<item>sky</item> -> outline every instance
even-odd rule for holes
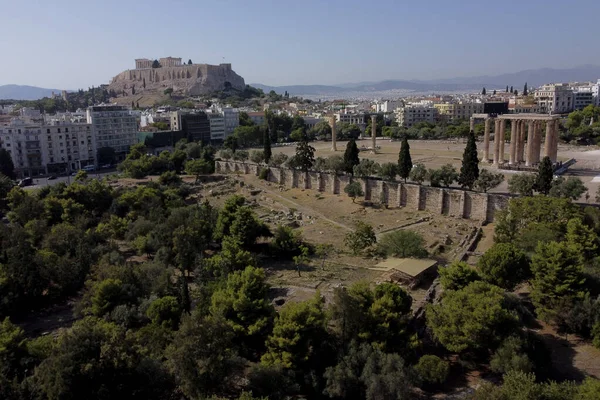
[[[595,19],[586,16],[600,16],[600,0],[579,0],[572,2],[540,0],[462,0],[457,1],[351,0],[211,0],[95,0],[0,0],[0,84],[18,84],[72,90],[107,83],[121,71],[134,68],[134,58],[180,57],[187,62],[215,64],[226,62],[249,83],[273,85],[309,84],[334,84],[391,79],[431,79],[501,74],[540,67],[563,68],[587,64],[600,64],[600,54],[594,40]]]

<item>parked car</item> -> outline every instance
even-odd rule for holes
[[[33,180],[31,177],[27,177],[21,180],[20,180],[18,185],[21,187],[24,187],[33,185]]]

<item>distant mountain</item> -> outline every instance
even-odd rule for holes
[[[7,85],[0,85],[0,99],[27,100],[35,100],[40,99],[46,97],[51,97],[52,93],[58,94],[62,93],[60,89],[47,89],[38,87],[22,85],[14,85],[11,84]]]
[[[392,95],[397,92],[414,93],[443,93],[463,91],[480,91],[482,87],[489,89],[502,89],[509,85],[520,91],[526,81],[530,89],[546,83],[563,82],[576,82],[595,81],[600,78],[600,66],[590,65],[584,65],[576,67],[563,69],[546,68],[526,70],[513,73],[508,73],[495,76],[485,76],[452,78],[422,81],[414,80],[388,80],[377,82],[346,83],[338,85],[307,85],[269,86],[255,83],[250,85],[262,89],[266,92],[273,90],[281,95],[286,91],[292,95],[315,97],[321,96],[325,97],[338,96],[342,97],[355,96],[365,96]]]

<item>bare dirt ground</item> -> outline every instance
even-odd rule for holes
[[[563,162],[573,158],[577,161],[564,176],[578,176],[588,188],[591,197],[589,201],[593,203],[594,195],[600,186],[600,151],[597,146],[578,146],[559,144],[558,159]],[[460,140],[410,140],[412,163],[422,163],[428,168],[437,168],[449,163],[460,169],[464,149],[466,141]],[[358,148],[364,147],[366,150],[360,152],[360,157],[371,159],[379,163],[392,162],[397,162],[401,142],[387,139],[378,139],[377,144],[380,148],[376,155],[365,148],[371,146],[371,139],[357,140]],[[316,150],[315,157],[328,157],[334,154],[343,156],[347,142],[337,142],[337,152],[331,151],[331,142],[310,142]],[[507,180],[514,174],[523,172],[501,170],[505,177],[505,181],[490,192],[504,193],[508,192]],[[281,152],[291,156],[295,153],[295,146],[273,147],[273,153]],[[498,170],[490,164],[481,163],[479,168],[486,168],[497,172]],[[483,142],[479,141],[477,145],[480,159],[483,153]],[[509,159],[509,144],[505,143],[505,160]],[[490,145],[490,155],[493,150],[493,141]],[[598,175],[598,182],[591,182]],[[583,195],[580,201],[585,201]]]

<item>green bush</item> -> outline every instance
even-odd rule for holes
[[[460,290],[472,283],[481,279],[477,271],[464,262],[456,262],[444,268],[440,268],[439,272],[440,280],[442,287],[446,290]]]
[[[449,364],[445,361],[434,355],[425,355],[420,358],[415,368],[421,379],[425,384],[436,385],[441,385],[446,381],[449,371]]]
[[[180,177],[178,176],[176,172],[172,171],[169,171],[165,172],[159,176],[159,182],[160,184],[169,186],[172,185],[177,185],[181,183],[182,181]]]
[[[379,243],[379,251],[387,256],[406,258],[422,258],[427,257],[428,253],[424,246],[425,242],[422,236],[418,233],[406,230],[399,230],[384,235]]]
[[[262,168],[259,172],[259,179],[263,180],[267,180],[268,179],[268,175],[270,171],[269,168]]]

